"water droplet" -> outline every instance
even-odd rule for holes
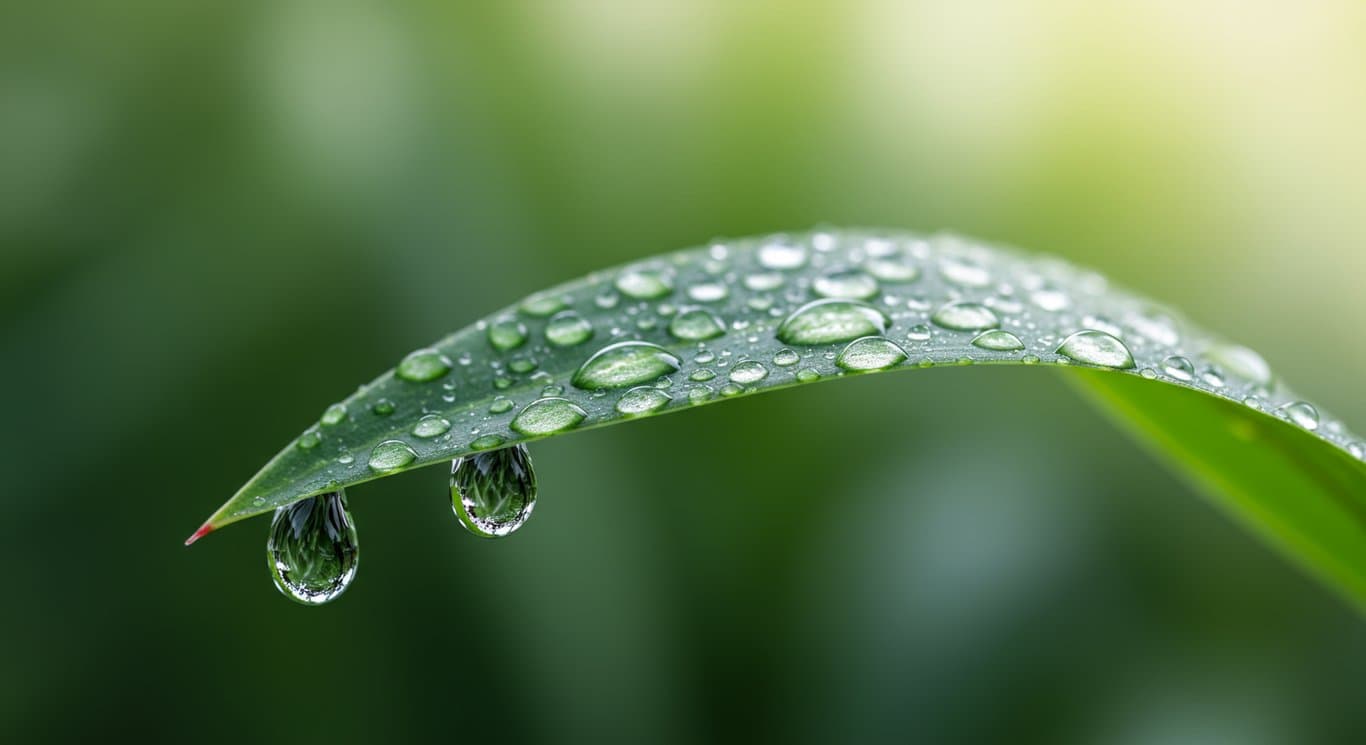
[[[646,342],[626,341],[604,347],[589,358],[578,370],[571,381],[574,386],[586,390],[599,390],[631,387],[677,371],[681,364],[679,359],[660,346]]]
[[[453,461],[450,488],[453,510],[463,526],[477,536],[491,538],[506,536],[521,527],[533,512],[537,495],[537,482],[528,451],[524,445],[519,445],[471,455]]]
[[[267,543],[267,559],[272,578],[278,589],[289,598],[306,605],[320,605],[336,599],[348,588],[355,576],[358,564],[358,536],[346,503],[344,491],[339,490],[301,500],[277,509],[274,514]]]
[[[1117,338],[1103,331],[1091,329],[1072,334],[1057,348],[1056,352],[1076,362],[1103,367],[1119,369],[1131,369],[1135,367],[1135,362],[1128,348]]]
[[[1072,304],[1069,296],[1061,290],[1050,287],[1045,287],[1030,293],[1030,300],[1038,307],[1049,312],[1056,312],[1067,308]]]
[[[469,446],[472,450],[479,451],[489,450],[501,447],[506,441],[504,437],[496,434],[488,434],[478,437],[472,441]]]
[[[583,422],[587,417],[587,413],[579,406],[564,398],[551,397],[538,399],[527,406],[510,423],[510,428],[524,435],[533,437],[548,435],[573,429]]]
[[[814,382],[822,378],[819,372],[810,368],[804,368],[797,373],[795,377],[799,382],[806,383]]]
[[[800,360],[799,356],[795,351],[788,349],[783,349],[774,354],[773,361],[774,364],[781,367],[785,367],[797,364]]]
[[[997,329],[983,332],[973,339],[971,343],[979,348],[996,351],[1017,351],[1025,348],[1024,343],[1015,335],[1009,332]]]
[[[983,305],[976,303],[959,301],[946,304],[933,314],[930,321],[943,328],[960,331],[980,331],[997,327],[1001,324],[998,316],[990,309]]]
[[[1222,372],[1215,368],[1208,368],[1201,373],[1201,379],[1208,385],[1215,388],[1221,388],[1225,386],[1226,382]]]
[[[387,440],[378,444],[372,449],[368,464],[371,469],[378,472],[387,472],[400,469],[410,464],[416,460],[417,454],[408,444],[400,440]]]
[[[875,279],[890,283],[906,283],[916,280],[920,273],[918,268],[909,262],[892,259],[875,259],[867,262],[864,267]]]
[[[744,285],[749,289],[758,292],[764,292],[773,290],[782,286],[785,280],[783,275],[777,272],[766,272],[747,275],[744,279]]]
[[[1356,458],[1366,460],[1366,445],[1359,443],[1351,443],[1348,447],[1348,452]]]
[[[489,413],[494,414],[501,414],[511,410],[515,405],[513,401],[509,398],[504,396],[496,396],[489,406]]]
[[[729,288],[724,284],[719,282],[698,283],[689,287],[687,291],[689,298],[696,302],[708,303],[715,302],[725,299],[729,294]]]
[[[811,302],[798,308],[783,321],[776,333],[779,339],[789,345],[812,346],[850,341],[863,336],[884,334],[890,324],[890,319],[878,309],[860,302],[846,300],[824,299]]]
[[[1314,406],[1304,401],[1297,401],[1282,406],[1279,410],[1286,418],[1307,430],[1313,431],[1318,429],[1320,425],[1320,414]]]
[[[921,342],[929,340],[932,336],[932,332],[929,326],[924,324],[916,324],[908,329],[906,336],[908,340]]]
[[[799,268],[805,265],[808,259],[808,252],[804,247],[780,243],[769,243],[759,248],[757,257],[759,264],[767,269],[776,270],[790,270]]]
[[[689,374],[689,380],[696,382],[706,382],[711,380],[716,376],[715,372],[707,368],[700,368]]]
[[[594,328],[590,322],[574,311],[568,310],[556,314],[548,321],[544,332],[547,340],[550,344],[560,347],[570,347],[586,342],[594,335]]]
[[[881,370],[900,364],[907,359],[907,355],[903,349],[890,340],[882,337],[871,336],[852,341],[838,356],[836,363],[842,369],[855,372]]]
[[[940,261],[939,267],[941,275],[948,281],[954,284],[967,287],[985,287],[991,283],[991,274],[986,268],[964,257],[946,257]]]
[[[353,455],[349,453],[343,453],[337,457],[337,462],[342,465],[349,465],[354,462],[355,459]]]
[[[1217,345],[1205,352],[1209,359],[1240,378],[1258,385],[1270,385],[1273,377],[1269,364],[1256,352],[1246,347],[1235,345]]]
[[[387,416],[392,415],[395,410],[395,406],[393,402],[386,398],[381,398],[373,403],[371,407],[372,413],[378,416]]]
[[[615,408],[620,413],[627,416],[639,416],[655,412],[664,407],[671,401],[672,397],[657,388],[649,387],[637,387],[626,392],[618,401]]]
[[[427,348],[414,351],[405,357],[398,365],[396,371],[396,376],[404,380],[415,382],[428,382],[439,378],[447,374],[452,368],[452,363],[447,357],[434,349]]]
[[[527,329],[523,324],[515,319],[501,319],[490,324],[487,330],[487,337],[491,345],[497,350],[506,351],[519,347],[527,342]]]
[[[1021,358],[1021,361],[1026,365],[1033,365],[1040,364],[1041,360],[1038,356],[1034,355],[1026,355]]]
[[[347,408],[345,404],[338,403],[330,406],[326,409],[320,418],[320,423],[325,426],[335,426],[344,420],[347,414]]]
[[[436,437],[445,433],[451,428],[451,424],[447,419],[435,414],[429,414],[421,418],[414,426],[412,430],[412,434],[417,437],[426,439]]]
[[[537,361],[533,359],[525,357],[520,357],[509,360],[508,368],[511,372],[519,374],[525,374],[535,369],[538,365]]]
[[[1168,376],[1181,381],[1191,381],[1194,379],[1195,371],[1194,365],[1188,358],[1176,355],[1166,357],[1162,364],[1163,370]]]
[[[551,294],[540,294],[527,298],[520,306],[520,311],[534,317],[546,317],[562,310],[568,306],[563,296]]]
[[[720,388],[720,395],[724,397],[733,397],[739,395],[744,392],[744,388],[740,385],[735,383],[728,383]]]
[[[671,279],[660,271],[644,269],[627,270],[619,275],[615,283],[616,288],[625,295],[635,299],[648,300],[661,298],[671,293],[674,288]]]
[[[736,364],[731,370],[729,374],[730,381],[743,385],[749,385],[760,381],[767,377],[769,373],[766,367],[757,361],[747,360]]]
[[[694,405],[702,404],[712,399],[714,395],[714,391],[708,386],[700,385],[690,388],[688,394],[689,402]]]
[[[816,278],[813,283],[812,288],[815,293],[824,297],[860,300],[866,300],[875,296],[879,291],[879,285],[872,276],[860,270],[843,268],[830,271]]]
[[[1142,336],[1162,346],[1171,347],[1176,345],[1180,339],[1174,321],[1168,316],[1156,314],[1133,314],[1126,319],[1127,325],[1136,331]]]
[[[726,334],[725,325],[718,317],[706,309],[695,307],[682,309],[671,321],[668,328],[669,333],[679,339],[689,341],[703,341]]]
[[[619,295],[612,292],[602,292],[594,298],[594,304],[601,309],[611,309],[616,307],[619,301]]]
[[[1082,328],[1087,329],[1101,331],[1116,338],[1122,338],[1123,333],[1122,329],[1107,318],[1103,316],[1095,315],[1085,315],[1082,320]]]
[[[313,428],[306,431],[298,438],[297,444],[300,449],[307,450],[315,448],[321,441],[321,436],[317,429]]]

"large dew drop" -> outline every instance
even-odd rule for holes
[[[526,446],[520,445],[471,455],[453,461],[450,488],[453,511],[467,530],[480,537],[491,538],[506,536],[522,526],[533,512],[537,493],[537,482]]]
[[[594,335],[594,329],[590,322],[574,311],[570,310],[558,313],[548,321],[545,331],[545,337],[550,344],[559,347],[570,347],[586,342]]]
[[[332,601],[341,595],[353,581],[358,566],[358,539],[356,530],[347,506],[344,491],[338,490],[302,500],[277,509],[274,514],[267,545],[267,561],[274,583],[283,594],[304,605],[319,605]]]
[[[994,329],[983,332],[976,337],[970,343],[979,348],[994,351],[1016,351],[1024,349],[1025,345],[1015,334],[999,329]]]
[[[416,452],[406,443],[400,440],[386,440],[376,445],[372,450],[368,463],[372,470],[383,473],[398,470],[414,462],[417,457]]]
[[[615,407],[617,412],[625,416],[642,416],[658,411],[667,405],[673,399],[670,395],[656,388],[650,387],[637,387],[626,392],[618,401]]]
[[[436,350],[428,348],[414,351],[405,357],[398,365],[395,373],[398,378],[413,382],[428,382],[439,378],[447,374],[453,368],[450,360]]]
[[[836,360],[836,364],[845,371],[862,372],[888,369],[904,362],[907,358],[906,352],[894,342],[882,337],[866,337],[852,342],[842,351]]]
[[[953,302],[943,306],[933,314],[930,321],[943,328],[959,331],[980,331],[998,327],[1001,323],[995,312],[983,305],[969,302]]]
[[[571,381],[575,387],[590,391],[632,387],[680,370],[681,362],[677,357],[658,345],[637,341],[626,341],[605,347],[590,357],[577,371]]]
[[[777,337],[785,343],[793,345],[813,346],[851,341],[860,337],[884,334],[892,321],[878,309],[860,302],[848,300],[824,299],[805,304],[788,316],[777,329]]]
[[[1135,367],[1135,362],[1129,350],[1121,340],[1103,331],[1095,330],[1083,330],[1068,337],[1055,351],[1060,354],[1076,362],[1084,364],[1117,369],[1131,369]]]
[[[506,351],[522,346],[528,339],[526,327],[515,319],[501,319],[489,325],[486,333],[491,346],[500,351]]]
[[[586,419],[587,413],[579,406],[566,399],[557,397],[547,397],[533,402],[520,412],[509,425],[511,429],[527,436],[543,436],[565,431],[576,427]]]

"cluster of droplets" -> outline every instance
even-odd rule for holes
[[[896,368],[1007,362],[1083,366],[1128,372],[1220,395],[1315,432],[1360,458],[1365,445],[1279,384],[1265,361],[1248,348],[1217,342],[1191,330],[1172,313],[1108,286],[1104,279],[1054,258],[1028,258],[947,236],[924,237],[818,230],[805,236],[778,236],[678,253],[543,293],[426,349],[405,356],[393,373],[327,410],[295,443],[310,455],[336,448],[337,484],[368,472],[383,475],[467,451],[453,466],[451,498],[462,523],[480,535],[505,535],[525,520],[535,500],[535,480],[522,441],[619,418],[645,416],[748,393],[763,387],[813,382],[837,376]],[[348,446],[348,442],[366,442],[367,451]]]

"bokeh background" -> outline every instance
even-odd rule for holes
[[[504,542],[474,540],[451,517],[441,468],[406,474],[351,490],[365,557],[355,587],[325,609],[296,607],[271,587],[263,557],[266,521],[246,522],[185,550],[182,538],[318,413],[412,349],[532,291],[613,263],[709,240],[827,223],[952,230],[1072,258],[1258,349],[1300,390],[1359,430],[1366,428],[1366,292],[1366,5],[1352,0],[1289,3],[1239,0],[843,2],[184,2],[5,2],[0,16],[0,433],[6,476],[0,511],[0,729],[6,741],[387,742],[751,742],[1346,743],[1366,739],[1366,624],[1342,602],[1255,542],[1075,397],[1057,370],[975,369],[875,377],[766,396],[536,444],[543,498],[527,528]]]

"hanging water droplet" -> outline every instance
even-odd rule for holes
[[[768,243],[759,248],[757,256],[759,264],[765,268],[775,270],[791,270],[799,268],[805,265],[808,259],[808,250],[800,246],[781,243]]]
[[[1269,364],[1256,352],[1246,347],[1235,345],[1218,345],[1209,349],[1205,354],[1209,359],[1235,375],[1257,385],[1270,385],[1273,377]]]
[[[655,412],[666,406],[673,399],[668,394],[656,388],[650,387],[638,387],[629,390],[619,399],[615,407],[618,412],[627,416],[639,416]]]
[[[1017,351],[1025,348],[1024,343],[1015,335],[1009,332],[997,329],[993,329],[984,332],[975,337],[971,343],[980,348],[995,351]]]
[[[430,414],[422,417],[414,426],[412,430],[413,435],[420,438],[427,439],[439,436],[447,432],[450,428],[451,424],[447,419],[435,414]]]
[[[855,372],[882,370],[898,365],[907,359],[907,355],[903,349],[890,340],[882,337],[870,336],[853,341],[842,351],[836,360],[836,364],[844,370]]]
[[[563,297],[555,294],[539,294],[528,298],[518,307],[522,312],[534,317],[544,317],[549,316],[566,308],[567,304]]]
[[[583,422],[587,416],[586,410],[564,398],[551,397],[539,399],[530,404],[514,417],[509,427],[515,431],[527,436],[534,437],[548,435],[573,429]]]
[[[671,321],[668,328],[669,333],[676,338],[688,341],[703,341],[726,334],[725,324],[715,315],[706,309],[695,307],[681,309]]]
[[[489,325],[486,334],[491,346],[500,351],[507,351],[521,346],[527,342],[527,329],[523,324],[515,319],[508,318],[496,321]]]
[[[1091,329],[1078,332],[1071,335],[1056,349],[1057,353],[1079,363],[1118,369],[1131,369],[1136,366],[1131,353],[1121,340],[1103,331]]]
[[[766,367],[757,361],[747,360],[736,364],[729,373],[729,379],[734,383],[745,385],[753,384],[767,377],[769,373]]]
[[[415,382],[428,382],[439,378],[447,374],[452,368],[452,363],[447,357],[434,349],[427,348],[414,351],[405,357],[399,364],[395,372],[396,376],[404,380]]]
[[[841,268],[830,271],[816,278],[813,283],[812,288],[815,293],[827,298],[866,300],[875,296],[879,291],[879,285],[872,276],[858,269]]]
[[[551,344],[558,347],[571,347],[588,341],[594,334],[594,329],[591,323],[576,312],[571,310],[567,310],[556,314],[548,321],[544,332],[547,341]]]
[[[694,284],[687,289],[688,297],[695,302],[710,303],[724,300],[729,294],[729,289],[724,283],[716,282]]]
[[[267,559],[272,579],[279,590],[289,598],[306,605],[320,605],[336,599],[348,588],[355,576],[358,563],[358,536],[346,503],[344,491],[339,490],[304,499],[277,509],[274,514],[267,544]]]
[[[320,418],[320,423],[325,426],[335,426],[345,419],[347,412],[346,404],[338,403],[330,406],[326,409]]]
[[[388,472],[403,468],[416,460],[417,456],[415,451],[406,443],[400,440],[386,440],[376,445],[372,450],[368,463],[371,469],[378,472]]]
[[[943,328],[959,331],[980,331],[997,327],[1001,324],[998,317],[989,307],[976,303],[959,301],[949,303],[943,306],[933,314],[930,321]]]
[[[1279,410],[1286,418],[1307,430],[1313,431],[1318,429],[1320,425],[1320,414],[1314,406],[1304,401],[1297,401],[1282,406]]]
[[[589,358],[577,371],[571,381],[575,387],[586,390],[599,390],[632,387],[678,371],[682,362],[662,347],[651,343],[636,341],[626,341],[604,347]]]
[[[783,349],[774,354],[773,363],[778,366],[785,367],[797,364],[800,360],[799,356],[795,351],[788,349]]]
[[[877,309],[864,303],[848,300],[824,299],[805,304],[789,315],[777,329],[776,335],[784,343],[803,346],[813,346],[850,341],[863,336],[884,334],[891,322],[889,317]]]
[[[521,527],[533,512],[537,495],[537,482],[528,451],[524,445],[518,444],[511,447],[473,454],[453,461],[450,489],[453,510],[463,526],[478,537],[492,538],[506,536]]]
[[[1163,371],[1169,376],[1175,379],[1188,382],[1194,380],[1195,370],[1194,364],[1189,359],[1177,355],[1173,355],[1166,358],[1163,362]]]
[[[616,279],[615,286],[623,294],[634,299],[647,300],[657,299],[670,294],[673,290],[673,285],[671,279],[660,271],[645,269],[626,270]]]

